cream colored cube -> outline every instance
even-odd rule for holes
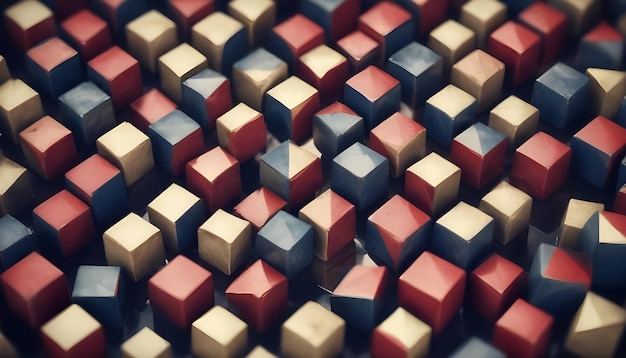
[[[615,120],[619,112],[622,100],[626,94],[626,72],[610,70],[598,68],[588,68],[585,73],[590,80],[590,96],[593,107],[593,113],[611,119]]]
[[[475,32],[477,39],[477,46],[480,48],[485,48],[489,37],[491,33],[508,19],[506,4],[496,0],[472,0],[462,5],[459,22]]]
[[[171,344],[148,327],[144,327],[138,332],[123,343],[121,347],[122,358],[168,358],[172,357],[172,349]]]
[[[494,234],[494,240],[500,244],[505,245],[522,232],[529,224],[533,200],[528,194],[506,182],[501,182],[481,199],[479,209],[492,217],[495,221]]]
[[[382,336],[382,340],[388,340],[401,345],[403,349],[407,352],[407,357],[427,357],[432,331],[431,327],[401,307],[398,307],[392,314],[383,321],[380,325],[375,328],[374,335]]]
[[[576,249],[578,244],[578,238],[586,222],[598,211],[604,211],[604,204],[602,203],[586,201],[572,198],[569,202],[560,224],[558,246],[571,249]]]
[[[140,63],[143,66],[151,72],[156,73],[158,69],[158,58],[165,53],[178,45],[178,36],[175,23],[157,10],[150,10],[137,18],[126,25],[126,38],[129,51]]]
[[[454,20],[447,20],[431,31],[428,40],[428,47],[441,56],[444,60],[445,68],[450,69],[452,65],[469,53],[476,47],[476,35],[471,29]]]
[[[30,178],[27,169],[0,154],[0,217],[9,214],[14,215],[23,210],[30,207],[32,202],[33,192],[31,187]]]
[[[193,322],[191,330],[191,339],[192,353],[197,357],[227,358],[243,356],[247,348],[248,336],[248,328],[247,324],[222,306],[216,305],[202,316]]]
[[[38,93],[20,79],[10,79],[0,85],[0,131],[15,144],[19,144],[19,132],[32,124],[43,116],[43,109],[41,100]]]
[[[269,35],[276,22],[276,6],[273,0],[233,0],[228,3],[228,11],[229,15],[241,22],[245,27],[248,34],[248,40],[251,48],[255,48],[263,44]]]
[[[191,38],[192,45],[208,58],[208,66],[217,71],[222,71],[222,60],[225,47],[230,39],[236,34],[244,28],[242,23],[230,16],[220,11],[216,11],[195,24],[192,28]]]
[[[163,92],[173,100],[178,103],[182,103],[182,83],[189,78],[204,69],[208,68],[208,63],[207,59],[204,55],[187,43],[183,43],[159,57],[158,64],[160,81]]]
[[[511,95],[501,102],[490,111],[488,126],[508,136],[509,147],[514,149],[518,147],[536,133],[539,120],[539,110],[530,104],[515,96]]]
[[[450,82],[475,97],[477,101],[477,111],[481,112],[497,101],[501,94],[504,79],[505,67],[504,63],[480,49],[477,49],[466,56],[453,65],[451,75]]]
[[[252,253],[251,231],[251,227],[250,223],[231,214],[219,208],[213,215],[202,224],[198,230],[198,248],[200,258],[207,262],[221,271],[228,275],[232,274],[237,268],[249,258]]]

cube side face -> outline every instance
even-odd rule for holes
[[[314,196],[317,191],[323,186],[323,177],[321,161],[319,158],[315,158],[308,166],[289,180],[289,198],[288,202],[293,206],[297,206],[303,203],[308,199]]]
[[[572,169],[576,174],[598,188],[604,187],[608,178],[610,170],[611,158],[610,154],[605,153],[592,145],[574,136],[571,142],[572,154]]]
[[[123,176],[120,171],[109,181],[96,190],[92,195],[91,200],[91,206],[94,217],[95,224],[103,227],[117,219],[120,219],[122,215],[126,214],[129,207],[127,202],[126,191]]]
[[[470,297],[472,303],[472,307],[481,315],[494,323],[504,312],[505,308],[508,308],[502,295],[481,278],[474,274],[471,274],[469,283]],[[509,302],[510,305],[513,302]]]
[[[382,165],[367,173],[365,177],[360,178],[348,169],[333,161],[331,172],[331,189],[344,197],[354,205],[358,211],[367,207],[383,196],[387,192],[388,170],[388,161],[385,161]]]
[[[433,330],[433,333],[437,334],[443,329],[443,325],[441,325],[440,319],[442,312],[442,302],[435,299],[426,293],[414,287],[400,279],[398,283],[398,305],[404,308],[431,326]]]
[[[429,183],[417,174],[407,170],[405,176],[405,198],[413,204],[431,216],[436,213],[435,206],[436,208],[435,197],[437,188],[434,187]]]

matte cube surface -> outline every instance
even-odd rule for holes
[[[123,343],[121,347],[122,356],[126,358],[138,358],[142,357],[149,358],[168,358],[172,357],[172,349],[171,344],[145,325],[144,327]]]
[[[481,199],[479,209],[489,215],[494,219],[494,241],[504,246],[526,229],[530,220],[532,205],[532,198],[521,190],[503,181],[490,191]]]
[[[270,189],[263,187],[261,187],[250,194],[234,207],[233,212],[235,214],[250,222],[255,233],[273,216],[279,211],[287,206],[287,202],[275,194]]]
[[[428,155],[409,167],[406,171],[405,178],[405,198],[429,215],[435,215],[439,213],[448,206],[452,205],[456,198],[459,190],[461,175],[461,171],[459,167],[442,157],[434,152]]]
[[[513,304],[496,323],[494,327],[492,344],[508,355],[519,357],[534,357],[541,356],[547,353],[554,320],[549,314],[521,299],[517,299]]]
[[[55,99],[61,94],[69,90],[80,83],[83,77],[80,60],[78,52],[63,41],[55,36],[27,50],[25,59],[27,75],[31,84],[40,92],[48,98]]]
[[[374,6],[359,16],[358,21],[358,29],[377,41],[380,45],[383,58],[387,58],[409,43],[414,34],[416,27],[415,20],[412,18],[411,14],[395,3],[389,2],[382,2]]]
[[[248,48],[247,32],[246,32],[243,24],[234,18],[220,11],[217,11],[212,13],[198,22],[192,27],[191,36],[192,45],[207,57],[209,67],[215,70],[226,74],[230,74],[233,64],[245,55]]]
[[[42,326],[40,332],[41,337],[44,349],[47,354],[54,357],[71,356],[105,357],[106,345],[104,331],[102,325],[86,311],[78,305],[74,304],[68,307]]]
[[[456,86],[449,84],[427,100],[424,109],[424,125],[430,138],[439,144],[444,146],[449,147],[453,138],[468,127],[475,121],[474,117],[477,109],[477,100],[471,95]]]
[[[433,330],[428,324],[416,317],[408,311],[401,307],[399,307],[379,325],[376,328],[372,334],[371,343],[371,351],[372,357],[379,358],[386,357],[390,355],[399,356],[426,356],[430,345],[430,341]]]
[[[509,147],[514,148],[518,147],[536,133],[539,120],[539,111],[536,107],[513,95],[511,95],[494,107],[489,114],[489,126],[501,133],[507,135]]]
[[[239,161],[244,162],[252,158],[266,147],[267,131],[263,114],[256,111],[244,103],[240,103],[221,116],[217,118],[216,123],[218,141],[221,147],[225,149]]]
[[[349,64],[347,60],[343,55],[331,48],[325,45],[320,45],[300,56],[298,60],[298,76],[316,88],[320,92],[321,101],[325,103],[336,99],[340,97],[342,93],[342,87],[349,76]]]
[[[39,94],[20,79],[10,79],[0,85],[0,130],[15,144],[19,144],[19,132],[35,122],[43,116],[43,108]]]
[[[276,18],[276,5],[273,0],[236,0],[228,2],[228,14],[242,23],[245,28],[247,33],[248,43],[251,48],[257,48],[266,42],[270,32],[275,24]]]
[[[464,4],[461,8],[460,13],[459,22],[474,31],[476,35],[477,45],[480,48],[485,48],[490,35],[494,31],[507,20],[507,6],[503,3],[499,1],[489,0],[490,1],[472,0]]]
[[[178,108],[176,104],[156,88],[151,89],[129,105],[130,113],[130,122],[139,129],[145,132],[149,126],[174,110]]]
[[[382,55],[379,43],[361,31],[356,30],[338,40],[336,45],[338,50],[347,58],[351,68],[352,73],[361,71],[370,65],[377,64],[381,62]]]
[[[562,51],[568,35],[568,18],[565,14],[553,7],[543,2],[535,2],[518,14],[518,21],[538,33],[542,39],[542,63],[548,63],[555,59]]]
[[[187,43],[182,43],[173,49],[162,55],[158,60],[160,83],[163,92],[171,98],[175,103],[182,103],[182,83],[189,78],[204,69],[208,67],[208,60],[204,55]]]
[[[477,102],[477,111],[481,112],[486,109],[491,107],[499,98],[501,93],[505,72],[505,64],[482,50],[475,50],[457,62],[452,67],[450,82],[476,98]]]
[[[618,30],[606,22],[603,21],[582,37],[578,50],[578,54],[576,60],[578,69],[585,70],[590,67],[596,67],[616,70],[621,68],[624,54],[624,37]]]
[[[513,86],[518,86],[531,77],[534,72],[538,69],[540,63],[541,49],[541,38],[531,30],[523,26],[512,21],[509,21],[498,28],[490,35],[487,47],[487,51],[493,56],[503,62],[506,66],[509,79]]]
[[[240,60],[234,63],[232,72],[233,90],[234,96],[239,100],[258,111],[262,111],[265,93],[279,83],[288,78],[288,64],[275,55],[262,48],[258,48],[247,55]]]
[[[26,209],[31,207],[33,192],[31,186],[30,178],[27,169],[0,154],[0,215],[12,214],[16,214]]]
[[[324,31],[322,27],[300,14],[296,14],[277,25],[273,28],[269,36],[268,49],[277,56],[287,63],[290,72],[296,72],[297,60],[303,54],[324,43]]]
[[[360,4],[358,0],[333,0],[329,1],[311,0],[304,0],[301,5],[301,12],[306,16],[324,28],[326,38],[329,43],[333,43],[349,33],[357,27],[357,22],[360,11]]]
[[[560,225],[558,246],[561,247],[571,249],[576,249],[578,245],[578,239],[583,228],[587,221],[597,212],[604,211],[605,205],[601,203],[580,200],[572,198],[569,201]]]
[[[158,58],[165,53],[178,45],[178,36],[175,23],[157,10],[150,10],[127,24],[125,30],[128,47],[130,54],[136,58],[142,66],[152,73],[156,73],[158,69]]]
[[[190,38],[192,26],[199,21],[207,16],[215,10],[215,0],[198,1],[176,0],[167,0],[169,13],[177,24],[179,35],[183,40],[189,40]]]
[[[0,270],[4,271],[12,266],[33,251],[35,247],[34,239],[31,235],[32,233],[30,229],[21,222],[9,214],[0,217]]]
[[[60,26],[67,42],[73,46],[78,52],[84,61],[89,61],[110,47],[111,47],[111,34],[108,24],[102,19],[88,9],[81,9],[61,22]]]
[[[202,198],[207,211],[213,212],[238,196],[241,190],[241,183],[239,163],[236,159],[219,147],[213,149],[188,162],[185,168],[187,188]]]
[[[200,258],[204,260],[227,275],[230,275],[238,269],[252,254],[252,249],[251,226],[248,222],[229,213],[221,209],[219,209],[201,225],[198,230],[198,249]]]
[[[506,356],[503,352],[494,347],[490,344],[477,337],[472,337],[468,339],[451,354],[449,358],[460,358],[472,356],[480,357],[499,358],[505,358]]]
[[[242,356],[247,349],[248,337],[248,325],[243,321],[222,306],[215,306],[199,318],[193,322],[191,330],[191,350],[194,356],[203,357],[219,356],[220,357],[231,357]]]
[[[77,270],[71,297],[72,303],[78,304],[97,320],[106,328],[111,329],[119,329],[124,326],[126,309],[126,294],[124,280],[120,266],[103,266],[81,265]]]
[[[598,114],[607,118],[615,120],[618,119],[618,115],[620,110],[621,102],[626,94],[626,75],[624,72],[599,68],[589,68],[585,71],[585,75],[590,79],[590,94],[592,101],[593,109],[593,113]]]
[[[334,158],[338,154],[364,137],[363,118],[347,106],[339,102],[336,102],[322,109],[314,115],[312,124],[313,128],[313,139],[315,147],[322,153],[324,159]]]
[[[44,4],[38,1],[30,0],[13,4],[4,10],[4,21],[9,37],[8,37],[15,47],[24,52],[36,44],[50,37],[54,36],[56,32],[54,15],[50,9]]]
[[[124,35],[124,30],[127,24],[134,19],[145,13],[148,7],[148,2],[145,0],[117,0],[113,1],[107,0],[98,0],[93,2],[93,7],[97,13],[105,19],[111,27],[113,32],[119,36]]]
[[[117,110],[133,101],[142,95],[143,89],[140,66],[137,60],[119,47],[114,46],[100,54],[87,63],[87,70],[88,78],[110,95],[112,100],[113,106]]]
[[[454,20],[447,20],[431,31],[428,38],[428,47],[442,57],[446,72],[450,69],[452,65],[469,53],[475,48],[476,36],[474,31]]]

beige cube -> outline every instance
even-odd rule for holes
[[[32,124],[43,116],[43,109],[41,100],[38,93],[20,79],[10,79],[0,85],[0,131],[10,139],[15,144],[19,144],[19,132]]]
[[[497,101],[501,94],[504,79],[505,67],[504,63],[478,48],[453,65],[451,73],[451,83],[467,92],[476,98],[477,102],[477,110],[480,112],[486,109]]]
[[[475,32],[477,41],[478,48],[485,48],[489,37],[491,33],[508,19],[507,14],[507,8],[505,4],[496,0],[472,0],[462,5],[459,22]]]
[[[272,354],[264,348],[258,345],[250,351],[251,352],[246,355],[246,358],[276,358],[276,356]]]
[[[80,306],[76,304],[72,304],[47,322],[40,329],[42,339],[44,348],[49,356],[61,356],[65,357],[80,356],[96,356],[101,354],[106,347],[104,332],[102,325],[86,311]]]
[[[228,11],[229,15],[241,22],[246,29],[248,36],[248,40],[251,48],[255,48],[263,44],[267,39],[276,22],[276,6],[273,0],[234,0],[229,2],[228,7]]]
[[[247,324],[222,306],[216,305],[202,316],[193,322],[191,330],[191,345],[192,353],[197,357],[227,358],[243,356],[247,348],[248,334],[248,328]]]
[[[560,224],[558,246],[571,249],[576,249],[578,244],[578,238],[586,222],[598,211],[604,211],[604,204],[600,203],[581,200],[572,198],[569,202]]]
[[[108,160],[122,171],[126,185],[130,186],[150,171],[154,166],[154,161],[151,142],[149,137],[138,129],[128,122],[123,122],[97,139],[96,144],[98,153]]]
[[[558,10],[562,12],[567,16],[570,29],[570,33],[574,38],[578,38],[585,32],[589,30],[596,22],[601,13],[603,1],[599,0],[547,0],[548,4],[554,7]]]
[[[239,266],[249,258],[252,253],[251,231],[251,227],[250,223],[229,213],[219,208],[211,217],[202,224],[198,230],[198,248],[200,258],[207,262],[221,271],[228,275],[232,274]]]
[[[150,10],[137,18],[126,25],[126,38],[129,51],[140,63],[143,66],[151,72],[156,73],[158,69],[158,61],[159,57],[175,47],[178,43],[178,36],[175,23],[157,10]]]
[[[121,346],[122,358],[168,358],[172,357],[172,349],[171,344],[148,327],[143,327],[140,331],[125,341]]]
[[[626,94],[626,75],[624,72],[597,68],[588,68],[585,73],[590,81],[590,95],[594,114],[600,115],[610,119],[615,120],[619,112],[622,99]]]
[[[14,215],[25,209],[29,208],[32,203],[33,192],[31,187],[30,178],[27,169],[0,154],[0,217],[9,214]]]
[[[183,43],[159,57],[158,64],[160,81],[163,92],[176,102],[181,104],[182,100],[182,83],[189,78],[202,70],[207,68],[208,64],[207,58],[201,53],[190,45],[186,43]]]
[[[506,182],[501,182],[481,199],[479,209],[492,217],[495,221],[494,234],[494,240],[500,244],[505,245],[522,232],[529,224],[532,206],[532,198],[524,192]]]
[[[216,71],[223,72],[222,61],[225,48],[229,40],[245,27],[242,23],[230,16],[220,11],[216,11],[195,24],[192,28],[191,38],[192,45],[208,58],[208,66]]]
[[[431,31],[428,40],[428,47],[441,56],[444,60],[445,67],[448,71],[453,64],[471,52],[476,47],[476,36],[474,31],[454,20],[447,20]]]
[[[408,168],[405,175],[405,198],[422,210],[432,216],[436,215],[453,204],[457,196],[459,189],[461,177],[461,171],[459,167],[434,152],[428,155]]]
[[[0,85],[6,82],[7,81],[11,78],[11,74],[9,69],[7,63],[6,59],[1,55],[0,56]]]
[[[119,221],[103,233],[103,241],[105,254],[108,265],[113,265],[122,266],[133,281],[137,281],[164,264],[165,258],[164,248],[161,233],[158,228],[134,213],[130,213],[126,217]]]
[[[265,94],[268,90],[284,80],[288,77],[288,68],[287,63],[263,48],[259,48],[234,64],[232,74],[234,93],[239,100],[258,111],[262,111],[263,100]]]
[[[374,329],[373,336],[377,336],[375,341],[392,342],[395,344],[400,344],[403,351],[407,352],[406,357],[425,357],[428,353],[432,331],[431,327],[401,307],[399,307],[378,326]],[[380,352],[374,343],[371,349],[380,353],[384,353],[383,349]]]
[[[517,148],[537,132],[537,128],[539,120],[539,110],[530,104],[515,96],[511,95],[501,102],[490,111],[489,120],[489,127],[490,127],[508,136],[509,147],[513,149]]]

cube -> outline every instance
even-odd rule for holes
[[[344,101],[346,105],[363,117],[365,130],[368,131],[399,110],[401,101],[401,86],[399,81],[385,72],[374,66],[370,65],[365,69],[353,76],[345,83],[344,90]]]
[[[290,139],[296,142],[299,142],[311,136],[312,120],[313,115],[319,110],[320,105],[319,91],[296,76],[291,76],[268,91],[265,95],[263,107],[263,111],[268,130],[280,141]]]
[[[490,216],[494,219],[494,241],[501,245],[506,245],[513,239],[523,232],[528,226],[530,219],[532,207],[532,198],[521,190],[504,181],[495,187],[481,199],[479,209]]]
[[[325,290],[331,291],[335,289],[348,271],[355,265],[357,264],[356,249],[355,241],[353,241],[338,252],[337,254],[325,261],[317,257],[314,258],[312,265],[313,276],[317,285]],[[362,261],[358,264],[370,264],[371,267],[377,265],[366,256],[368,258],[367,262]]]
[[[203,199],[205,210],[209,212],[213,212],[222,207],[227,203],[239,196],[241,191],[241,183],[239,163],[236,159],[219,147],[216,147],[188,162],[185,167],[186,187],[191,191]]]
[[[259,231],[256,238],[254,250],[256,256],[271,265],[289,279],[293,279],[305,268],[311,263],[314,255],[314,232],[312,226],[286,212],[281,210],[269,220]]]
[[[104,266],[82,265],[78,267],[71,296],[72,303],[78,304],[103,325],[106,329],[119,329],[123,327],[125,322],[126,302],[126,291],[121,268],[118,266]]]
[[[7,63],[6,59],[1,55],[0,56],[0,84],[1,84],[7,81],[11,78],[11,74],[9,69]]]
[[[477,101],[472,95],[453,85],[449,84],[427,100],[424,109],[424,119],[423,123],[429,137],[438,144],[449,147],[453,138],[475,122],[475,115],[477,108]]]
[[[172,349],[171,344],[148,327],[145,326],[123,343],[120,348],[121,348],[122,356],[130,358],[138,358],[142,357],[151,358],[168,358],[172,357]]]
[[[159,229],[135,213],[130,213],[112,226],[103,233],[104,251],[108,265],[114,265],[121,266],[132,280],[136,282],[163,265],[165,258],[162,236]]]
[[[84,146],[93,145],[100,136],[115,127],[116,123],[112,101],[110,96],[91,82],[83,82],[70,90],[59,96],[59,108],[63,122],[73,133],[77,142]]]
[[[534,2],[518,14],[517,18],[520,23],[533,30],[541,36],[542,40],[542,50],[541,61],[544,65],[550,63],[560,55],[567,40],[568,36],[568,17],[562,12],[553,7],[548,4],[541,2]]]
[[[387,267],[381,266],[367,266],[357,265],[352,267],[332,293],[330,301],[332,311],[344,319],[348,328],[367,333],[373,330],[379,321],[383,307],[384,294],[389,280]]]
[[[300,14],[295,14],[274,27],[270,33],[267,46],[270,51],[287,63],[290,73],[296,73],[297,59],[303,54],[324,43],[324,31],[322,27]]]
[[[471,356],[481,357],[500,358],[505,358],[506,356],[503,352],[486,342],[481,339],[474,336],[469,338],[450,355],[450,358],[459,358]]]
[[[19,132],[35,122],[43,116],[43,108],[39,94],[20,79],[10,79],[0,85],[0,130],[9,140],[15,144],[19,144]]]
[[[201,154],[204,150],[204,139],[201,126],[183,112],[178,110],[174,110],[148,127],[147,132],[153,147],[156,164],[174,176],[180,176],[184,171],[185,166],[187,162]]]
[[[260,345],[256,345],[246,356],[246,358],[274,358],[277,356],[275,356]]]
[[[230,16],[217,10],[193,25],[191,33],[191,44],[198,50],[208,59],[208,66],[215,70],[229,75],[232,70],[232,65],[237,61],[246,55],[248,47],[247,33],[242,23]]]
[[[207,16],[215,10],[214,0],[198,1],[176,0],[167,0],[168,9],[171,16],[177,24],[179,35],[182,40],[189,40],[190,38],[192,26],[199,21]]]
[[[510,81],[513,86],[518,86],[530,78],[539,67],[541,56],[541,37],[531,30],[523,26],[512,21],[509,21],[499,27],[489,36],[489,40],[487,46],[487,52],[504,63],[507,68],[507,75]],[[509,41],[514,38],[519,40],[515,42]]]
[[[14,215],[26,209],[31,207],[33,192],[31,186],[30,178],[26,168],[0,154],[0,215],[10,214]]]
[[[461,175],[461,171],[459,167],[442,157],[437,153],[433,152],[409,167],[406,171],[405,178],[404,192],[406,199],[428,214],[432,216],[438,215],[441,211],[452,205],[456,198],[459,190]]]
[[[507,136],[509,148],[515,149],[536,133],[539,120],[539,110],[535,107],[516,96],[511,95],[490,110],[488,126]]]
[[[517,149],[514,155],[509,180],[511,184],[524,191],[535,199],[544,200],[561,187],[566,181],[572,157],[572,149],[546,133],[539,131]]]
[[[121,37],[124,34],[126,25],[131,21],[143,14],[148,10],[148,0],[120,0],[116,1],[100,0],[93,0],[92,6],[96,12],[108,22],[114,34]]]
[[[218,118],[216,122],[218,141],[221,147],[225,149],[239,161],[244,162],[252,158],[266,147],[267,132],[263,114],[256,111],[244,103],[240,103]]]
[[[314,146],[321,152],[324,159],[333,158],[338,154],[353,144],[363,139],[364,135],[363,123],[363,119],[351,109],[338,101],[318,111],[314,116],[312,126]]]
[[[558,241],[558,246],[567,249],[576,249],[578,246],[578,239],[585,224],[595,213],[604,211],[605,205],[602,203],[587,201],[571,198],[568,203],[565,213],[563,214],[559,230]]]
[[[354,206],[346,200],[331,190],[328,189],[303,207],[299,212],[299,218],[312,226],[314,230],[314,254],[319,258],[325,261],[330,259],[354,240],[356,233],[356,212]]]
[[[48,356],[81,356],[104,357],[106,350],[106,344],[104,332],[102,325],[86,311],[78,305],[72,304],[41,327],[40,334],[44,350]]]
[[[523,292],[526,286],[526,274],[523,268],[497,254],[493,254],[476,268],[472,271],[468,281],[470,293],[470,300],[472,308],[482,316],[493,323],[500,318],[503,314]]]
[[[147,283],[147,293],[154,310],[162,314],[166,319],[182,329],[188,329],[192,323],[213,306],[214,293],[213,288],[213,278],[210,272],[183,255],[178,255],[149,279]]]
[[[280,349],[283,356],[296,357],[306,357],[311,355],[323,357],[338,356],[343,350],[343,344],[345,333],[345,321],[340,317],[322,306],[318,303],[313,301],[308,301],[303,305],[284,322],[281,329],[281,345]]]
[[[398,112],[397,112],[370,131],[370,147],[388,159],[390,164],[390,176],[397,178],[404,174],[408,167],[423,157],[426,149],[426,130],[418,123]]]
[[[320,45],[298,57],[298,76],[308,83],[315,87],[319,91],[322,102],[326,103],[338,99],[342,94],[342,86],[348,78],[350,73],[348,60],[340,53],[325,45]]]
[[[337,48],[348,60],[351,69],[351,73],[355,73],[361,71],[370,65],[374,65],[380,63],[382,59],[381,49],[379,43],[361,31],[357,30],[339,39],[336,44]]]
[[[251,227],[250,223],[227,212],[221,209],[219,209],[201,225],[198,230],[198,249],[200,258],[207,262],[227,275],[230,275],[238,269],[252,254],[252,248]]]
[[[384,59],[386,59],[409,43],[415,32],[416,28],[416,24],[410,13],[398,5],[392,2],[383,2],[373,6],[358,17],[358,29],[378,42],[381,47],[381,52]]]
[[[541,356],[547,353],[554,320],[548,313],[532,305],[520,298],[519,297],[494,325],[492,344],[497,348],[504,352],[507,356],[512,355],[522,357],[536,357]]]
[[[100,54],[87,63],[87,72],[89,79],[96,84],[111,96],[113,105],[116,110],[132,102],[143,94],[143,88],[139,63],[136,59],[117,46],[113,46]]]
[[[93,216],[95,224],[100,227],[106,226],[122,217],[128,210],[128,205],[125,185],[122,173],[119,169],[98,154],[94,154],[69,171],[65,175],[65,180],[68,190],[88,205],[90,206]]]
[[[476,33],[476,43],[478,48],[484,49],[487,45],[490,34],[500,26],[507,21],[507,5],[501,2],[494,0],[485,1],[477,0],[472,0],[465,3],[460,10],[459,22]]]
[[[0,283],[2,287],[7,308],[31,327],[36,329],[69,305],[70,301],[69,291],[64,273],[38,253],[32,252],[0,275]]]
[[[254,234],[264,226],[267,221],[279,211],[286,208],[287,202],[275,194],[267,188],[261,187],[251,193],[234,207],[233,213],[249,222],[251,224]]]
[[[158,58],[178,45],[178,36],[175,23],[157,10],[150,10],[127,24],[125,30],[127,43],[130,54],[137,59],[142,66],[152,73],[156,73],[158,69]]]
[[[342,152],[333,159],[331,166],[331,189],[355,205],[357,210],[362,210],[368,207],[381,198],[386,194],[387,190],[389,167],[389,162],[386,158],[362,144],[357,142]]]
[[[531,100],[531,104],[538,108],[540,112],[540,119],[545,122],[559,129],[578,123],[584,114],[586,106],[585,106],[589,93],[589,79],[581,73],[570,67],[564,64],[559,62],[541,75],[536,81],[534,86]]]
[[[623,308],[606,299],[601,296],[589,291],[573,319],[568,332],[564,347],[566,350],[580,356],[614,356],[618,346],[626,321],[626,313]]]
[[[626,94],[626,76],[624,72],[597,68],[589,68],[585,71],[585,75],[590,79],[590,94],[592,101],[593,109],[593,113],[598,114],[604,117],[614,120],[618,119],[618,114],[620,110],[621,102]]]
[[[71,47],[62,40],[56,37],[53,37],[27,50],[25,58],[26,70],[28,79],[35,89],[48,98],[56,100],[56,97],[76,86],[83,80],[83,76],[78,52]]]
[[[430,326],[434,335],[439,334],[461,307],[465,289],[466,273],[462,269],[439,257],[425,250],[407,269],[400,277],[398,283],[398,302],[400,306]]]
[[[408,311],[401,307],[399,307],[380,324],[376,328],[372,334],[371,343],[371,357],[380,358],[391,355],[398,356],[426,356],[430,345],[431,336],[433,332],[432,328],[428,324],[416,317]]]
[[[56,32],[54,14],[46,5],[38,1],[29,0],[29,1],[15,3],[4,10],[4,21],[8,37],[7,37],[17,49],[25,52],[36,44],[50,37],[54,36]]]
[[[263,48],[258,48],[234,64],[232,72],[233,89],[233,93],[235,97],[257,111],[261,112],[263,107],[263,100],[267,91],[286,79],[288,75],[288,67],[286,63],[276,56]]]
[[[102,19],[88,9],[81,9],[61,22],[60,26],[65,39],[73,47],[78,51],[83,61],[89,61],[110,47],[112,43],[111,34],[108,24]]]
[[[452,67],[450,80],[452,84],[460,88],[476,98],[477,102],[477,111],[481,112],[491,107],[500,97],[504,80],[505,71],[505,64],[482,50],[477,49],[455,63]]]
[[[444,68],[446,73],[450,70],[451,66],[466,55],[470,53],[476,46],[476,34],[469,28],[454,20],[447,20],[432,30],[429,35],[427,44],[429,48],[442,57],[444,64]]]
[[[361,4],[359,0],[333,0],[329,2],[317,0],[306,0],[301,3],[300,8],[301,13],[324,28],[326,40],[330,44],[334,43],[341,38],[356,29]]]
[[[182,103],[182,85],[185,80],[205,69],[208,65],[208,60],[204,55],[187,43],[183,43],[159,57],[158,63],[160,82],[160,86],[164,93],[170,97],[176,103]]]
[[[204,220],[204,207],[201,199],[177,184],[173,183],[171,185],[148,204],[147,209],[150,223],[156,226],[161,230],[164,244],[175,251],[180,251],[184,249],[195,241],[197,237],[197,231]]]
[[[483,188],[492,182],[503,173],[507,150],[508,138],[503,134],[487,126],[480,122],[477,122],[455,137],[452,142],[450,152],[450,160],[461,168],[462,180],[471,186],[478,189]]]
[[[565,14],[568,18],[568,24],[570,36],[578,38],[582,34],[590,29],[597,21],[601,11],[601,5],[599,1],[595,0],[576,1],[570,0],[547,0],[548,4],[554,7]]]
[[[236,0],[228,2],[228,14],[243,24],[246,30],[248,42],[250,48],[256,48],[264,44],[267,40],[271,31],[275,24],[276,20],[276,4],[271,0]]]
[[[618,30],[607,23],[603,21],[583,36],[580,43],[576,59],[577,67],[583,71],[590,67],[594,67],[617,70],[622,68],[624,52],[624,37]]]
[[[438,25],[446,20],[448,9],[448,1],[426,0],[402,0],[398,2],[406,9],[411,12],[412,16],[415,17],[417,23],[416,28],[416,32],[418,36],[425,36]]]
[[[232,106],[231,87],[229,79],[222,74],[209,69],[204,69],[184,81],[182,85],[182,109],[206,130],[215,128],[216,119],[226,113]]]
[[[178,108],[178,106],[156,88],[152,88],[129,105],[130,113],[129,121],[140,130],[145,132],[149,126],[174,110]]]
[[[242,356],[247,349],[248,339],[248,325],[243,321],[222,306],[217,305],[193,322],[191,330],[191,351],[194,356],[205,357],[214,356],[229,357]]]
[[[417,107],[421,107],[427,99],[441,89],[443,80],[443,61],[442,57],[427,47],[417,42],[413,41],[394,53],[392,53],[387,61],[386,71],[392,76],[399,79],[401,86],[402,100],[412,108]]]
[[[126,185],[130,186],[154,168],[154,160],[150,138],[128,122],[123,122],[110,130],[98,138],[96,142],[97,149],[99,154],[108,160],[122,171]]]
[[[43,202],[33,209],[33,222],[39,242],[43,249],[56,257],[66,258],[74,254],[89,243],[95,234],[93,220],[90,208],[77,197],[72,194],[64,189]]]
[[[60,177],[69,169],[75,165],[78,160],[78,156],[72,132],[65,127],[50,116],[45,116],[25,129],[20,133],[20,141],[24,157],[29,167],[47,180],[51,180]]]
[[[263,332],[269,329],[282,315],[286,311],[288,296],[288,283],[287,278],[264,261],[259,259],[239,275],[226,289],[225,293],[228,304],[231,306],[250,324],[251,328],[258,332]]]
[[[8,214],[0,217],[0,270],[5,271],[29,254],[35,249],[35,242],[30,229],[21,222],[12,216]]]

